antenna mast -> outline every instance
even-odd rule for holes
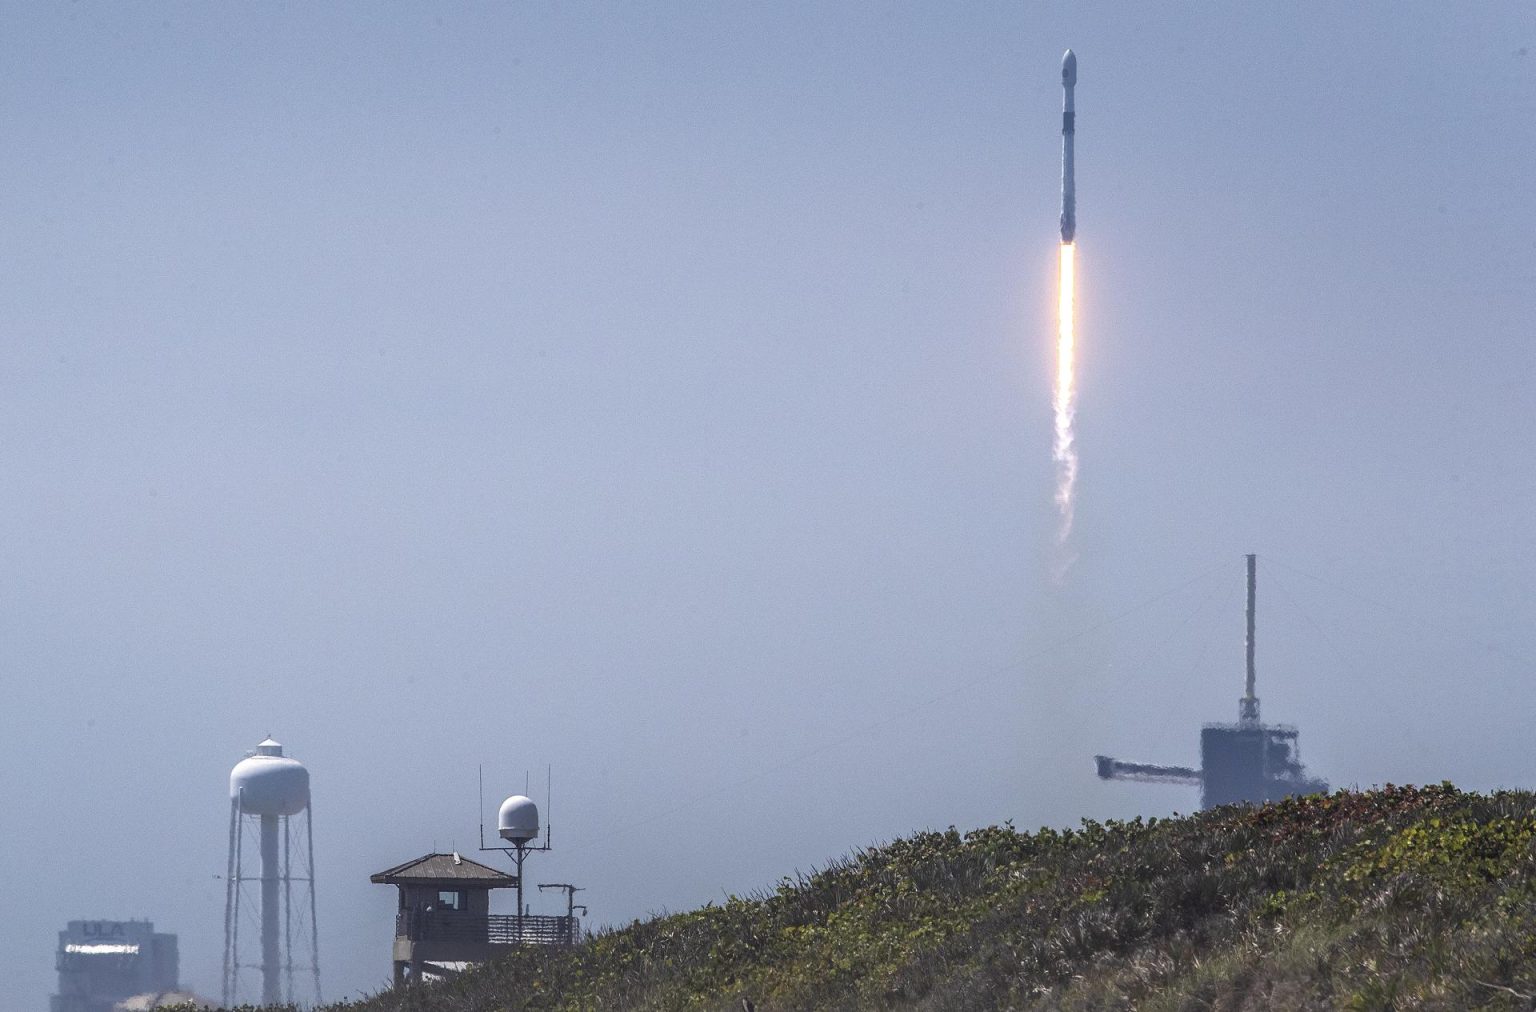
[[[530,853],[551,851],[548,821],[543,823],[543,844],[535,846],[541,828],[537,807],[526,795],[515,795],[505,800],[499,809],[497,822],[498,836],[510,846],[485,846],[483,818],[483,763],[479,771],[481,819],[480,838],[480,851],[501,851],[514,861],[516,872],[517,907],[516,920],[516,937],[519,944],[526,942],[524,924],[527,913],[524,901],[524,885],[523,864]],[[525,791],[532,774],[525,771]],[[552,771],[548,778],[552,784]]]
[[[1256,554],[1247,554],[1246,559],[1247,582],[1246,613],[1246,673],[1245,694],[1240,701],[1239,722],[1243,724],[1256,724],[1259,720],[1259,701],[1255,694],[1256,682],[1255,647],[1256,601]]]

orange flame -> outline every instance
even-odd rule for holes
[[[1060,245],[1057,368],[1053,396],[1054,426],[1053,457],[1056,467],[1056,501],[1059,515],[1058,544],[1064,551],[1073,527],[1078,460],[1074,440],[1074,422],[1076,407],[1075,348],[1075,244],[1064,243]],[[1059,569],[1063,573],[1073,560],[1064,557]]]

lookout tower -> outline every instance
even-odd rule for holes
[[[579,921],[575,916],[499,915],[490,914],[490,890],[519,887],[519,878],[455,853],[432,853],[370,876],[371,883],[398,886],[399,896],[393,952],[393,980],[396,987],[427,979],[453,976],[471,964],[482,963],[506,953],[520,944],[571,945],[579,938]]]

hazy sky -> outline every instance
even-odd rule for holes
[[[1305,760],[1336,785],[1451,780],[1472,789],[1534,782],[1536,341],[1536,23],[1527,4],[1100,5],[954,4],[39,5],[0,7],[0,425],[0,651],[6,1008],[40,1009],[54,986],[54,935],[69,919],[145,917],[180,936],[184,982],[218,994],[229,767],[270,731],[313,770],[322,960],[330,998],[386,981],[395,893],[367,875],[435,848],[476,846],[475,774],[483,761],[491,803],[553,764],[555,852],[529,860],[529,880],[579,883],[597,924],[691,907],[918,828],[1191,811],[1193,790],[1097,782],[1091,755],[1196,763],[1199,722],[1234,719],[1242,674],[1242,553],[1260,553],[1259,690],[1266,718],[1298,723]],[[1082,477],[1073,570],[1053,586],[1050,436],[1061,50],[1077,50]]]

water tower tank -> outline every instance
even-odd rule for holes
[[[499,808],[498,825],[499,835],[504,839],[517,845],[536,838],[539,833],[539,817],[537,807],[532,800],[524,796],[516,795],[506,799]]]
[[[281,744],[269,738],[258,745],[255,753],[235,765],[230,776],[231,798],[239,801],[241,813],[252,815],[291,816],[304,811],[309,801],[309,775],[305,766],[297,760],[284,756]]]

